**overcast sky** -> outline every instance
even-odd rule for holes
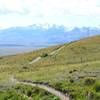
[[[59,25],[63,25],[67,27],[79,27],[88,26],[95,27],[100,25],[100,0],[0,0],[0,28],[6,28],[20,26],[25,26],[35,24],[47,25],[48,24],[52,25],[53,24]]]

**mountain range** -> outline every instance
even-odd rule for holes
[[[32,25],[33,26],[21,27],[15,27],[7,29],[0,30],[0,45],[12,45],[10,46],[14,45],[35,46],[48,45],[59,44],[73,41],[78,40],[82,38],[88,37],[91,36],[100,34],[100,29],[95,27],[88,27],[76,28],[78,27],[70,29],[66,28],[63,26],[59,26],[53,25],[53,26],[48,28],[44,28],[40,26]]]

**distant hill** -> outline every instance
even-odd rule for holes
[[[11,28],[3,30],[0,30],[0,42],[1,46],[2,44],[6,45],[4,44],[14,45],[12,44],[20,45],[33,46],[40,45],[38,46],[42,45],[46,45],[59,44],[73,41],[78,40],[82,38],[95,35],[100,34],[100,29],[98,28],[86,28],[88,27],[79,28],[69,29],[62,26],[55,26],[55,25],[46,29],[42,27],[33,25],[34,26],[21,27]]]

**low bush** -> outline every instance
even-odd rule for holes
[[[74,80],[72,79],[68,80],[71,82],[69,83],[74,83]]]
[[[73,71],[69,71],[70,74],[74,72]]]
[[[85,78],[84,83],[86,85],[92,85],[97,81],[93,78],[87,77],[89,78]]]
[[[93,100],[100,100],[100,93],[95,93]]]
[[[49,55],[46,53],[44,53],[40,56],[43,57],[47,57]]]
[[[100,92],[100,83],[96,83],[94,86],[94,90],[97,92]]]

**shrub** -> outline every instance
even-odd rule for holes
[[[69,71],[70,74],[74,72],[73,71]]]
[[[3,58],[1,57],[0,57],[1,60]]]
[[[89,77],[85,79],[84,84],[87,85],[92,85],[97,81],[93,78],[89,78]]]
[[[78,70],[74,69],[73,72],[76,72]]]
[[[100,100],[100,93],[96,93],[94,96],[94,99],[92,100]]]
[[[69,83],[74,83],[74,80],[72,79],[68,80],[71,82]]]
[[[29,98],[32,94],[32,90],[28,90],[27,92],[27,96],[29,96]]]
[[[100,83],[96,83],[94,86],[94,90],[97,92],[100,92]]]
[[[21,67],[24,69],[28,69],[29,68],[25,66]]]
[[[92,91],[92,95],[90,100],[100,100],[100,93],[98,92]]]
[[[44,53],[40,56],[43,57],[47,57],[49,55],[46,53]]]
[[[69,71],[70,74],[77,71],[77,70],[74,69],[74,70]]]

